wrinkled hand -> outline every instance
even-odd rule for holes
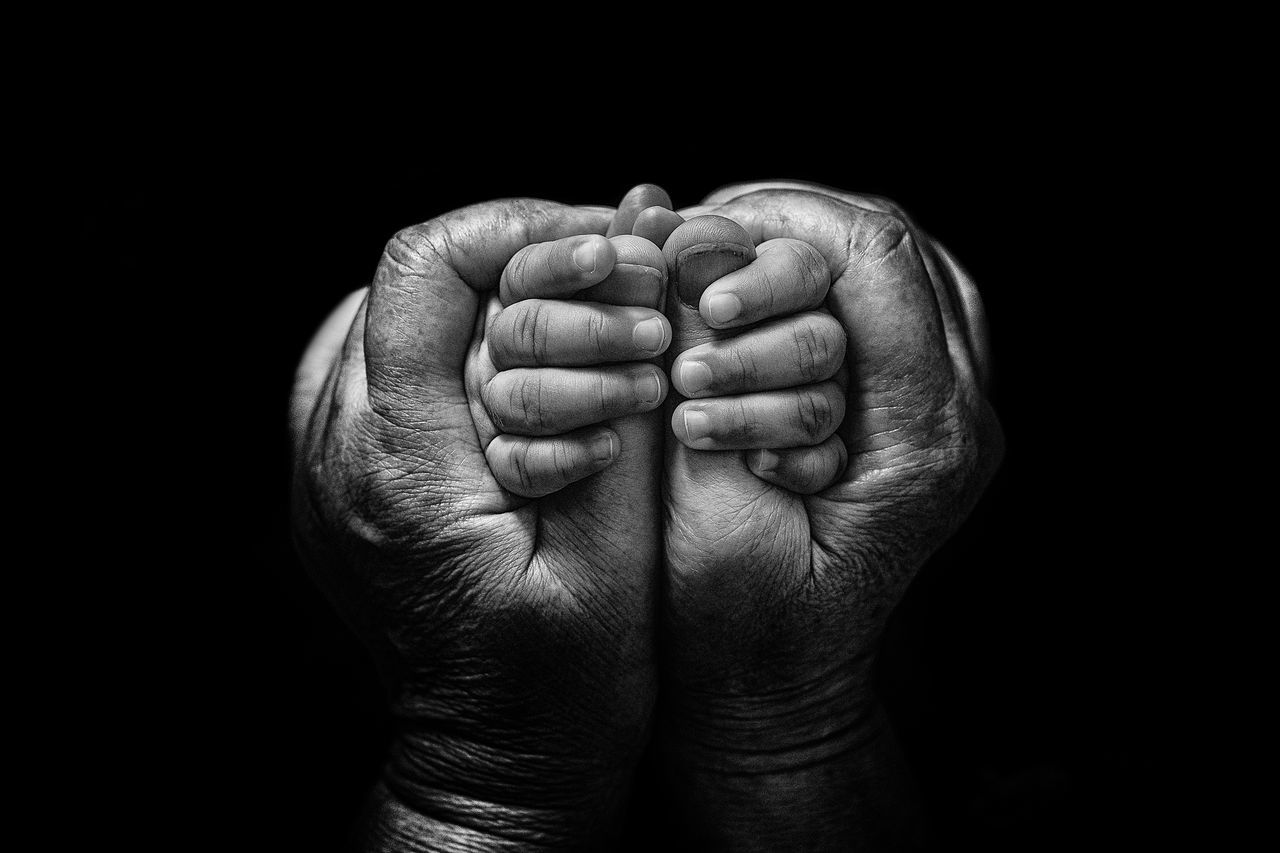
[[[945,251],[886,203],[808,185],[731,187],[710,197],[664,243],[671,278],[667,308],[676,338],[668,354],[675,390],[664,492],[666,581],[662,605],[664,745],[674,788],[692,830],[708,844],[743,849],[843,849],[853,843],[899,843],[911,832],[886,728],[869,686],[879,633],[915,572],[969,512],[999,462],[1002,444],[999,425],[984,395],[985,331],[974,286]]]
[[[293,406],[298,455],[294,530],[314,577],[376,656],[399,728],[384,781],[371,807],[370,847],[515,849],[531,843],[571,848],[599,837],[616,811],[645,734],[654,696],[653,617],[659,543],[658,494],[664,376],[651,362],[670,341],[669,325],[656,310],[664,298],[665,268],[656,246],[633,236],[604,237],[615,211],[521,200],[473,206],[405,230],[388,243],[365,302],[356,297],[322,330],[305,358]],[[587,294],[593,301],[574,304],[560,298]]]

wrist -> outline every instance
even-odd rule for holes
[[[356,832],[356,849],[370,853],[414,853],[428,851],[446,853],[481,850],[522,851],[541,851],[578,847],[551,816],[456,796],[449,797],[447,808],[432,809],[410,804],[401,799],[385,781],[380,781],[370,794],[362,820]]]
[[[863,678],[833,680],[820,690],[719,697],[694,715],[687,707],[692,696],[672,705],[662,717],[662,753],[670,807],[682,815],[683,831],[703,849],[882,849],[918,845],[921,826],[906,767],[883,709]]]
[[[705,772],[782,772],[824,762],[856,749],[859,743],[875,734],[878,704],[871,688],[870,661],[839,667],[829,667],[802,680],[770,679],[768,683],[750,683],[742,678],[731,684],[719,683],[712,685],[672,684],[667,687],[662,717],[664,740],[673,745],[679,742],[683,763]]]
[[[472,839],[459,849],[492,849],[483,839],[492,839],[493,849],[592,849],[615,832],[626,798],[635,756],[615,754],[580,739],[576,750],[564,745],[526,743],[504,747],[450,733],[416,731],[396,738],[380,784],[393,808],[386,814],[404,823],[405,816],[443,838]]]

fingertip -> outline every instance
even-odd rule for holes
[[[687,358],[682,354],[672,366],[671,377],[679,392],[686,397],[693,398],[702,395],[712,387],[714,377],[712,370],[705,362],[691,358]]]
[[[576,271],[584,280],[595,282],[602,280],[611,272],[616,262],[617,254],[613,244],[609,239],[601,235],[591,234],[578,238],[571,255],[572,263]]]
[[[661,405],[669,394],[669,383],[664,371],[655,367],[650,370],[641,373],[635,381],[636,400],[644,407],[642,411],[651,411]]]
[[[664,244],[663,252],[672,282],[681,300],[689,306],[698,306],[705,291],[716,280],[747,265],[756,258],[756,251],[749,235],[743,227],[732,220],[717,215],[705,215],[690,219],[674,229]]]
[[[712,425],[710,416],[702,410],[686,405],[680,405],[672,412],[671,425],[673,432],[680,442],[691,449],[704,450],[713,449],[714,441],[711,437]]]
[[[614,252],[615,264],[628,264],[652,268],[665,278],[666,274],[666,263],[661,249],[651,241],[645,238],[630,234],[608,238]]]
[[[667,275],[666,265],[660,249],[645,239],[627,234],[609,238],[615,257],[614,265],[610,273],[599,283],[579,293],[579,298],[618,305],[634,305],[658,309],[665,298]]]
[[[714,329],[733,325],[743,314],[743,305],[741,299],[734,293],[723,292],[717,293],[709,288],[703,294],[699,301],[699,312],[705,322]]]
[[[666,191],[654,184],[641,184],[634,187],[626,193],[619,205],[607,232],[609,236],[633,233],[634,224],[639,213],[648,208],[656,206],[670,208],[674,205]]]
[[[611,465],[617,458],[620,452],[620,440],[618,436],[612,429],[602,428],[592,440],[591,447],[592,460],[595,471],[601,470]]]
[[[636,324],[633,329],[632,336],[633,343],[638,350],[651,356],[660,355],[666,351],[673,339],[673,335],[670,323],[665,316],[660,314]]]
[[[632,233],[636,236],[644,238],[659,247],[663,246],[675,229],[685,222],[685,218],[673,210],[660,206],[653,206],[645,209],[638,215],[632,228]]]

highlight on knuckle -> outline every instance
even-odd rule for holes
[[[912,239],[910,227],[904,218],[892,213],[878,214],[873,225],[874,230],[864,249],[864,258],[867,262],[876,263],[890,258],[911,247]]]

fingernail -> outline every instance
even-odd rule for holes
[[[633,330],[633,342],[637,348],[646,351],[656,353],[662,349],[666,339],[665,327],[661,319],[655,317],[638,323]]]
[[[594,240],[588,239],[573,251],[573,260],[575,265],[583,272],[593,272],[596,267],[596,253],[597,255],[596,243]]]
[[[778,455],[772,451],[763,449],[759,453],[757,464],[757,471],[764,473],[769,473],[776,470],[779,460]]]
[[[592,447],[593,456],[596,462],[603,463],[612,461],[616,454],[615,443],[615,437],[611,434],[605,434],[600,436],[593,442]]]
[[[717,294],[708,299],[708,311],[711,321],[717,323],[724,323],[729,322],[738,317],[742,310],[742,305],[739,299],[733,294]]]
[[[708,436],[711,430],[710,419],[704,412],[693,410],[686,410],[683,416],[687,440],[691,442],[696,442]]]
[[[646,376],[636,380],[635,387],[636,399],[643,403],[652,403],[658,401],[661,396],[661,384],[656,373],[651,372]]]
[[[680,369],[680,377],[686,394],[692,394],[708,388],[712,382],[712,374],[710,368],[704,363],[697,361],[684,361]]]

